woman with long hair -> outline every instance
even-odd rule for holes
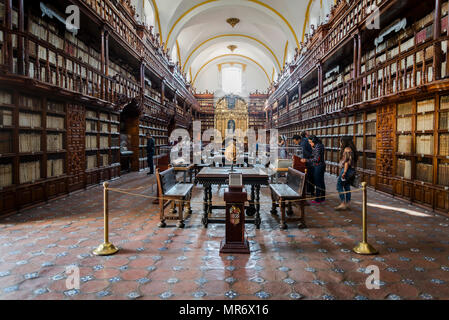
[[[348,137],[343,137],[340,141],[340,166],[341,170],[337,182],[337,190],[340,194],[341,204],[334,209],[338,211],[348,210],[350,209],[351,195],[350,191],[351,189],[351,184],[355,177],[356,171],[355,169],[358,157],[357,150],[352,138]]]

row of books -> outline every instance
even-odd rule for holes
[[[100,162],[99,166],[101,167],[102,166],[108,166],[109,164],[109,154],[100,154]]]
[[[64,149],[63,144],[63,134],[61,133],[57,134],[47,134],[47,150],[50,151],[59,151]]]
[[[47,160],[47,177],[55,177],[60,176],[64,174],[64,160],[62,159],[49,159],[51,160]]]
[[[438,183],[443,186],[449,186],[449,164],[439,164],[438,172],[439,170],[438,177]]]
[[[86,132],[97,132],[97,121],[91,120],[86,120]]]
[[[370,157],[366,157],[366,168],[367,170],[376,171],[376,158]]]
[[[439,154],[442,156],[449,156],[449,134],[441,134],[440,137],[439,150]]]
[[[431,183],[433,182],[433,167],[431,164],[421,163],[417,163],[416,168],[416,179],[420,181]]]
[[[434,129],[434,114],[432,113],[430,114],[418,115],[417,118],[417,131],[432,130]]]
[[[367,137],[366,138],[366,150],[370,150],[375,151],[376,149],[376,142],[377,144],[376,136],[369,136]],[[360,150],[362,150],[361,148]]]
[[[397,176],[399,176],[410,180],[412,177],[412,164],[411,160],[403,159],[398,159],[397,162]]]
[[[95,119],[97,118],[97,112],[92,110],[86,110],[86,118],[90,118]]]
[[[411,153],[412,151],[412,136],[410,135],[399,135],[398,138],[398,152],[405,153]]]
[[[97,155],[90,155],[86,157],[86,162],[87,170],[93,169],[97,167]]]
[[[12,133],[9,131],[0,131],[0,155],[2,154],[11,153],[12,151]]]
[[[2,90],[0,90],[0,104],[12,105],[12,94],[6,91]]]
[[[0,164],[0,188],[3,188],[12,185],[12,180],[13,175],[12,168],[12,164]]]
[[[19,152],[23,153],[32,152],[40,152],[41,150],[41,134],[37,133],[21,133],[19,136]]]
[[[95,135],[86,135],[85,138],[85,147],[87,150],[92,149],[97,149],[98,147],[97,140],[97,136]]]
[[[440,105],[440,110],[448,110],[449,108],[449,96],[443,96],[442,98],[441,96]]]
[[[416,138],[416,153],[419,154],[432,155],[434,152],[434,139],[433,135],[418,135]]]
[[[107,133],[109,133],[109,124],[104,122],[100,122],[100,132]]]
[[[41,165],[40,161],[33,161],[31,162],[22,162],[20,163],[19,172],[19,180],[20,184],[29,183],[29,182],[33,182],[40,179],[41,175]]]
[[[440,118],[439,129],[442,130],[449,130],[449,112],[441,112],[440,114]]]
[[[62,130],[65,128],[65,118],[63,117],[53,116],[47,115],[47,125],[46,123],[47,128]]]
[[[357,150],[364,150],[364,144],[363,137],[357,137],[356,140],[356,146]]]
[[[109,148],[109,137],[107,136],[100,136],[100,148],[103,149]]]
[[[10,109],[6,109],[0,108],[0,126],[12,126],[12,120],[13,114],[11,110]]]
[[[19,98],[19,106],[28,108],[28,109],[36,111],[41,111],[42,109],[42,102],[40,98],[38,97],[29,96],[25,95],[20,95]]]
[[[318,98],[318,86],[315,87],[303,94],[302,99],[302,104],[308,103],[309,102],[317,98]]]
[[[411,131],[412,129],[412,117],[403,117],[397,119],[397,131],[400,132],[407,131]]]
[[[417,104],[417,113],[435,111],[435,103],[434,99],[429,99],[431,100],[419,101]]]
[[[19,126],[21,127],[25,127],[30,128],[28,127],[34,128],[38,128],[42,126],[41,118],[41,114],[20,112],[19,115]]]

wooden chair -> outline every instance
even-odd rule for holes
[[[171,168],[163,172],[159,172],[159,168],[156,171],[157,182],[159,194],[160,222],[158,226],[162,228],[166,226],[166,220],[178,220],[177,228],[184,228],[185,224],[184,223],[186,217],[192,213],[190,202],[192,191],[194,184],[189,184],[177,183],[175,169]],[[172,204],[169,215],[165,215],[165,208],[170,204]],[[179,216],[175,216],[177,212]],[[178,209],[175,207],[178,206]]]
[[[272,203],[271,215],[277,215],[277,208],[279,205],[281,212],[281,216],[280,227],[282,230],[287,229],[286,218],[286,206],[288,206],[288,210],[287,215],[292,216],[293,214],[292,202],[299,206],[301,215],[299,225],[298,223],[298,228],[306,228],[305,219],[304,201],[297,201],[303,199],[305,180],[306,174],[292,168],[288,168],[287,180],[287,184],[270,184]],[[278,200],[279,204],[276,203]]]

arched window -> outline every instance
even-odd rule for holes
[[[231,66],[233,67],[227,67],[222,70],[222,90],[227,94],[240,94],[242,91],[242,69],[239,67]]]

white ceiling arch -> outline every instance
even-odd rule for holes
[[[173,47],[179,35],[189,21],[196,16],[200,16],[204,19],[207,19],[207,12],[211,12],[215,9],[234,8],[234,9],[243,8],[250,8],[253,15],[260,13],[267,17],[270,17],[283,32],[286,38],[292,43],[299,44],[297,33],[292,25],[287,18],[275,8],[269,4],[258,0],[208,0],[201,2],[195,1],[183,0],[185,6],[188,2],[196,4],[186,10],[179,8],[171,19],[169,24],[170,26],[166,31],[167,35],[165,38],[165,46],[169,48]],[[224,20],[231,17],[223,16]],[[282,0],[279,2],[286,2]],[[242,20],[246,17],[242,17]]]
[[[267,73],[271,75],[271,72],[274,67],[273,61],[269,57],[263,50],[255,46],[251,43],[247,42],[243,40],[233,40],[235,41],[223,42],[219,42],[210,45],[205,49],[199,52],[194,61],[192,62],[191,67],[192,73],[196,73],[204,64],[218,56],[222,56],[232,54],[245,56],[249,57],[257,63],[263,67],[263,69],[267,71]],[[226,47],[230,45],[235,45],[237,48],[232,52]]]
[[[262,66],[272,78],[272,69],[277,74],[282,71],[284,65],[292,59],[295,53],[295,48],[300,46],[305,34],[309,32],[311,24],[317,24],[324,21],[326,14],[330,12],[330,7],[334,4],[334,0],[131,0],[134,2],[143,1],[142,5],[136,7],[146,11],[152,11],[145,8],[151,7],[154,18],[155,32],[159,33],[165,48],[169,48],[173,59],[179,61],[184,72],[195,74],[202,65],[213,58],[224,55],[226,48],[230,42],[245,50],[245,55]],[[241,20],[233,29],[225,20],[232,17]],[[211,48],[215,48],[216,52],[211,52]],[[232,54],[228,49],[227,53]],[[152,21],[151,18],[145,20]]]
[[[187,71],[197,61],[199,56],[213,46],[216,48],[226,48],[230,45],[236,45],[237,52],[242,46],[246,47],[250,47],[254,46],[259,51],[264,53],[271,62],[276,72],[280,72],[281,68],[282,68],[278,58],[274,51],[274,49],[264,42],[252,36],[241,34],[234,34],[221,34],[213,36],[203,41],[194,48],[186,52],[185,57],[182,61],[183,67],[183,71]],[[228,53],[232,53],[231,52],[228,48]]]
[[[192,75],[193,79],[191,80],[193,85],[201,81],[202,76],[211,71],[215,73],[219,73],[218,67],[219,65],[233,63],[238,63],[243,64],[254,67],[257,72],[257,77],[259,78],[259,82],[263,83],[267,88],[271,81],[270,76],[263,66],[259,63],[250,57],[244,55],[236,54],[223,54],[215,57],[204,63],[198,71]]]

